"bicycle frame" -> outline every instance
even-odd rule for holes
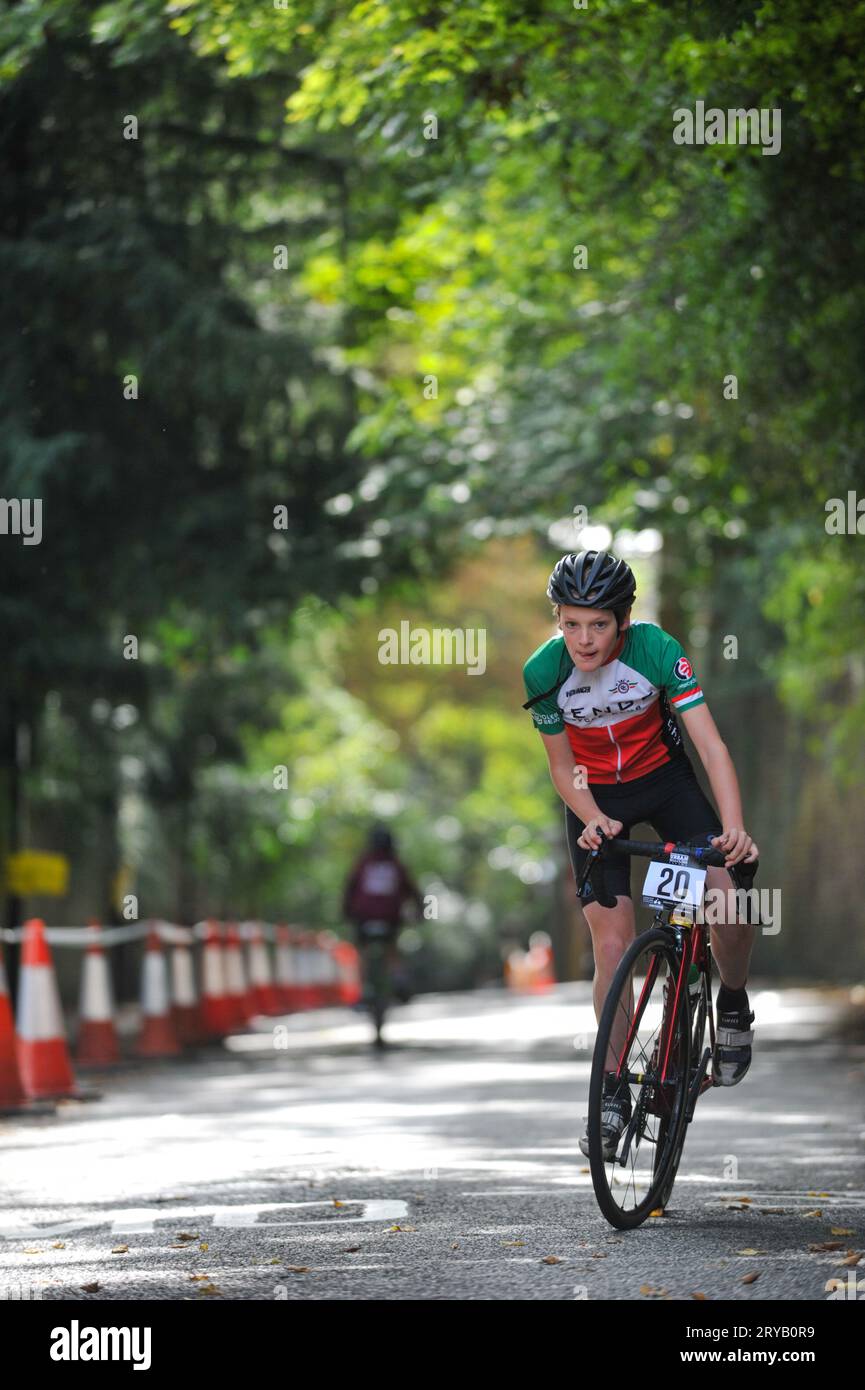
[[[687,941],[683,940],[683,928],[670,923],[669,919],[675,908],[656,912],[652,926],[669,930],[678,966],[675,990],[672,1001],[666,1000],[662,1018],[658,1049],[661,1062],[657,1085],[661,1088],[672,1084],[669,1074],[673,1041],[676,1036],[679,1012],[687,1000],[687,980],[691,965],[697,966],[703,976],[707,945],[705,925],[695,923],[689,928]],[[616,1072],[617,1079],[641,1086],[646,1078],[646,1073],[622,1073],[622,1066],[634,1043],[655,981],[660,957],[655,956],[645,978],[621,1052],[622,1059]],[[709,991],[707,1013],[709,1019],[711,1045],[707,1055],[703,1054],[696,1070],[702,1074],[700,1089],[692,1096],[689,1087],[688,1118],[693,1114],[693,1107],[702,1091],[715,1084],[712,1078],[705,1076],[705,1064],[714,1046],[714,1017]],[[709,989],[708,980],[700,989]]]
[[[653,928],[661,928],[670,933],[679,967],[672,1004],[665,1003],[659,1046],[660,1062],[659,1087],[669,1084],[668,1075],[679,1012],[688,993],[687,980],[692,964],[701,972],[701,989],[706,997],[706,1013],[709,1025],[710,1044],[696,1064],[694,1095],[689,1092],[688,1117],[692,1116],[695,1103],[702,1091],[716,1084],[713,1078],[704,1074],[715,1045],[715,1022],[709,981],[711,977],[711,953],[707,925],[696,921],[696,913],[682,904],[669,904],[655,911]],[[599,832],[602,844],[591,853],[577,892],[581,895],[590,880],[597,900],[603,906],[613,906],[603,884],[603,866],[602,853],[606,845],[613,845],[627,853],[669,862],[671,854],[686,853],[696,865],[724,867],[725,855],[714,848],[687,844],[617,841]],[[622,1058],[628,1056],[653,987],[657,964],[657,957],[644,981],[622,1051]],[[744,878],[754,878],[758,860],[748,865],[734,866]],[[618,1078],[642,1084],[643,1074],[623,1077],[621,1061],[616,1073]]]

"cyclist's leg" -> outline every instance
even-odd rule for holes
[[[630,866],[627,857],[611,855],[605,870],[605,883],[617,902],[614,908],[602,907],[596,900],[589,884],[580,903],[591,935],[595,968],[593,983],[593,1003],[596,1020],[600,1019],[602,1009],[619,962],[635,937],[635,920],[633,903],[630,896]],[[605,1067],[609,1071],[615,1070],[627,1035],[627,1027],[634,1006],[632,985],[629,997],[623,997],[619,1016],[612,1032]],[[576,882],[581,879],[589,853],[576,843],[585,825],[570,809],[566,807],[566,830],[570,855]],[[624,819],[613,807],[602,807],[604,813],[619,819]],[[629,838],[630,826],[623,823],[622,838]],[[599,804],[598,789],[593,789]]]
[[[398,945],[398,939],[401,929],[399,925],[394,925],[391,932],[387,938],[387,952],[386,957],[388,970],[392,979],[398,973],[401,961]]]
[[[734,992],[744,988],[748,977],[751,956],[755,938],[756,927],[743,920],[737,912],[734,884],[728,870],[710,866],[707,871],[707,890],[712,890],[713,919],[710,923],[710,935],[712,955],[717,965],[721,983],[729,991]]]
[[[668,765],[659,787],[661,794],[649,818],[650,823],[664,839],[708,844],[722,829],[717,813],[700,786],[689,759]],[[712,911],[709,917],[712,955],[717,965],[722,985],[732,992],[743,988],[746,981],[756,928],[737,919],[735,900],[728,892],[735,886],[728,870],[712,866],[707,868],[707,906],[711,903]]]

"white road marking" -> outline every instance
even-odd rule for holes
[[[211,1216],[213,1229],[231,1229],[256,1227],[261,1231],[267,1232],[276,1226],[301,1226],[333,1223],[333,1218],[258,1222],[260,1213],[293,1209],[334,1208],[331,1198],[310,1201],[216,1206],[137,1208],[88,1213],[42,1226],[12,1221],[0,1222],[0,1239],[8,1240],[56,1238],[84,1230],[108,1225],[115,1235],[153,1234],[155,1221],[187,1224],[202,1217]],[[407,1202],[397,1199],[346,1199],[343,1204],[347,1207],[362,1207],[361,1215],[339,1218],[340,1224],[401,1219],[408,1214]]]

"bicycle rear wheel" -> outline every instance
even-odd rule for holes
[[[637,938],[619,963],[599,1021],[590,1083],[588,1125],[590,1167],[594,1189],[602,1213],[613,1226],[624,1230],[639,1225],[659,1205],[670,1167],[675,1159],[685,1119],[690,1065],[691,1028],[687,1003],[683,1000],[674,1021],[671,1014],[680,961],[669,932],[657,927]],[[631,1099],[631,1118],[619,1137],[614,1158],[605,1158],[602,1146],[603,1093],[608,1051],[615,1059],[615,1072]],[[635,979],[640,987],[634,1004],[632,986]]]

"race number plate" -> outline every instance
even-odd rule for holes
[[[369,939],[386,937],[392,930],[391,925],[383,921],[367,920],[362,925],[362,933],[365,938]]]
[[[705,889],[706,870],[695,867],[651,861],[644,882],[642,899],[644,904],[650,906],[686,904],[696,910],[701,906]]]

